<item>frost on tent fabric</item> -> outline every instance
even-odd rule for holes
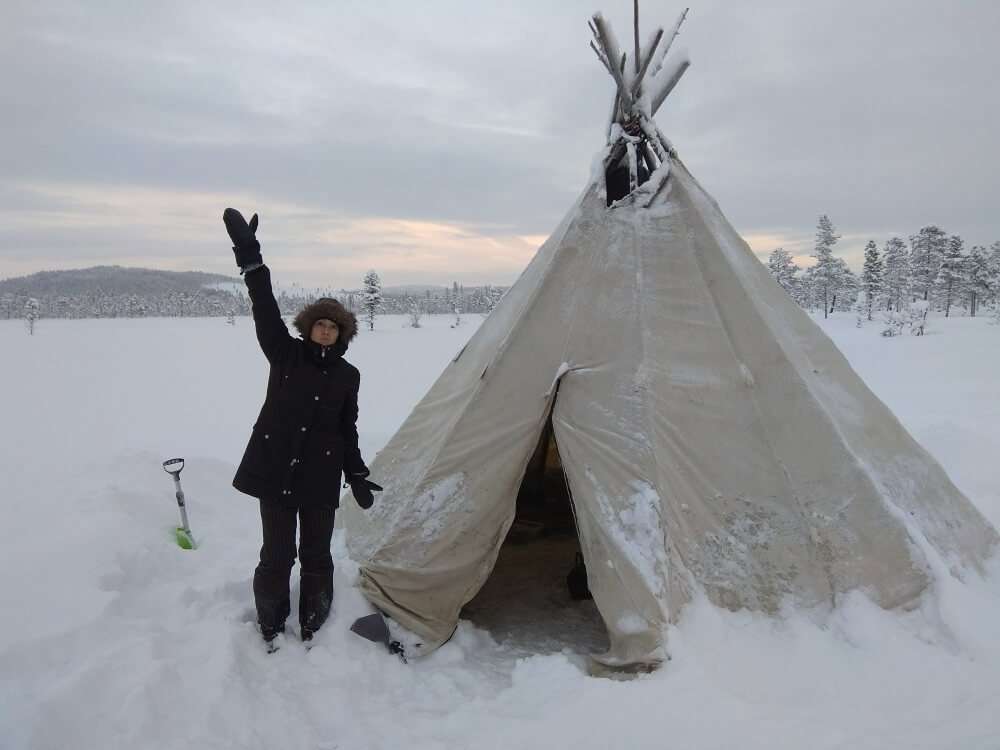
[[[655,34],[646,47],[624,50],[599,14],[592,19],[593,48],[615,85],[607,142],[580,196],[516,282],[378,455],[372,469],[387,482],[384,500],[374,513],[344,510],[351,553],[360,566],[360,590],[377,610],[419,638],[425,653],[448,641],[463,616],[530,650],[552,649],[553,638],[529,640],[547,620],[588,636],[573,647],[590,652],[593,673],[648,671],[669,659],[668,629],[695,597],[727,609],[778,613],[789,607],[832,610],[850,592],[859,591],[884,608],[912,608],[934,593],[933,571],[980,571],[997,546],[998,534],[858,376],[829,339],[768,272],[681,161],[652,118],[689,65],[662,57],[677,32]],[[593,600],[572,601],[564,580],[580,554]]]

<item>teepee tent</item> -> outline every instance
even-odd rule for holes
[[[609,650],[592,658],[610,668],[653,668],[667,657],[665,630],[694,596],[703,595],[720,607],[775,612],[783,605],[834,607],[843,593],[859,589],[884,608],[912,608],[930,589],[933,569],[978,570],[997,545],[997,533],[863,382],[828,338],[776,283],[683,164],[651,118],[688,64],[662,65],[672,34],[657,33],[629,66],[605,20],[594,17],[595,50],[617,86],[604,160],[566,216],[501,302],[443,373],[375,460],[371,470],[386,490],[369,512],[344,503],[350,553],[360,566],[360,588],[370,602],[432,650],[451,637],[463,608],[487,582],[515,516],[519,489],[544,436],[555,446],[566,480],[590,590],[608,633]]]

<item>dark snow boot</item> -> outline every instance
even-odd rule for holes
[[[261,634],[266,647],[267,653],[272,653],[278,650],[279,646],[276,639],[279,634],[284,633],[285,627],[283,623],[276,628],[264,625],[260,625]]]
[[[300,615],[301,637],[304,642],[311,640],[313,636],[322,626],[328,618],[331,608],[331,598],[326,591],[309,596],[303,596],[300,605]]]
[[[258,624],[263,640],[267,644],[269,653],[277,650],[276,637],[285,631],[285,621],[289,609],[287,601],[262,600],[258,597],[256,604]]]

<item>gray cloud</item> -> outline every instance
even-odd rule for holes
[[[309,259],[323,253],[351,268],[407,242],[406,235],[377,237],[381,219],[453,225],[485,241],[547,234],[583,185],[601,141],[613,86],[587,48],[589,7],[577,2],[534,3],[521,8],[452,2],[313,3],[287,8],[261,3],[199,5],[185,3],[16,4],[0,28],[0,85],[11,102],[0,125],[0,275],[115,258],[213,269],[229,261],[216,216],[227,201],[260,211],[272,238],[303,270]],[[706,2],[692,7],[680,44],[689,50],[695,64],[657,118],[691,169],[717,198],[736,228],[761,241],[807,242],[819,213],[829,213],[845,237],[844,252],[856,254],[868,236],[878,240],[934,222],[976,244],[1000,240],[1000,220],[991,209],[1000,185],[994,137],[1000,106],[992,91],[1000,57],[989,36],[1000,26],[1000,6],[991,2],[873,2],[823,4]],[[679,7],[663,2],[642,2],[643,28],[671,23]],[[494,257],[479,273],[510,280],[523,260],[518,248],[506,266]],[[625,39],[632,3],[616,0],[604,9]],[[373,233],[322,233],[331,221]],[[400,264],[396,277],[417,274]]]

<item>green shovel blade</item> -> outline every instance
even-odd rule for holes
[[[175,538],[176,542],[181,549],[191,550],[196,549],[196,545],[192,535],[182,527],[177,527],[175,530]]]

